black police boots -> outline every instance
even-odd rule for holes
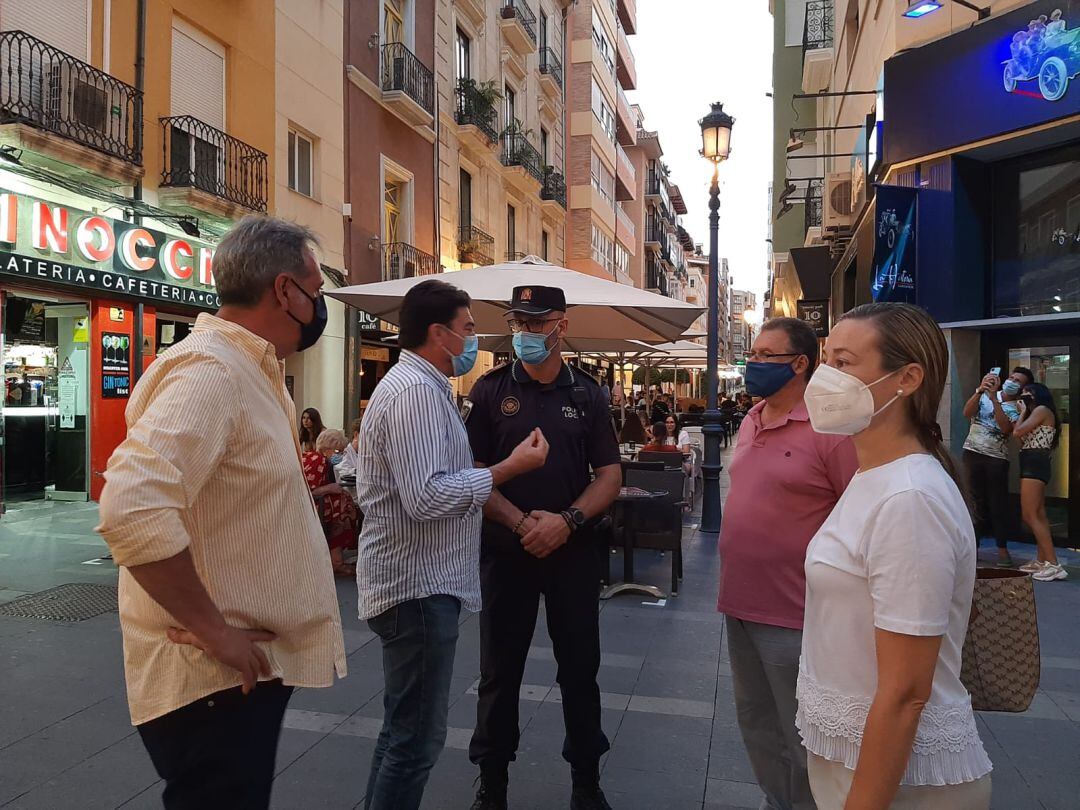
[[[599,785],[599,767],[583,768],[572,768],[572,780],[573,784],[570,809],[575,810],[612,810]]]
[[[477,793],[470,810],[508,810],[507,799],[508,776],[507,769],[505,767],[490,769],[482,768]]]

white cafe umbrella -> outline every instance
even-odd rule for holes
[[[557,286],[564,291],[568,305],[571,335],[578,338],[615,338],[656,341],[677,339],[702,315],[702,308],[633,287],[549,264],[533,255],[522,260],[442,274],[437,277],[467,292],[473,300],[472,312],[477,322],[477,332],[484,334],[497,334],[506,331],[505,315],[515,286]],[[434,276],[415,277],[353,286],[327,291],[327,295],[392,323],[399,323],[400,304],[410,288]]]

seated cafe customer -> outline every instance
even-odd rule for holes
[[[674,445],[670,445],[666,443],[667,433],[667,428],[664,421],[658,421],[651,427],[651,441],[642,448],[643,452],[662,452],[681,453],[680,448]]]

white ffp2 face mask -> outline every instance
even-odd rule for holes
[[[804,399],[813,429],[819,433],[852,436],[866,429],[874,417],[883,411],[899,398],[899,393],[875,411],[871,387],[898,373],[891,372],[868,384],[834,367],[822,364],[817,368],[804,393]]]

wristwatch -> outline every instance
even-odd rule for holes
[[[572,507],[562,512],[563,516],[572,532],[576,532],[584,527],[587,520],[585,514],[578,508]]]

